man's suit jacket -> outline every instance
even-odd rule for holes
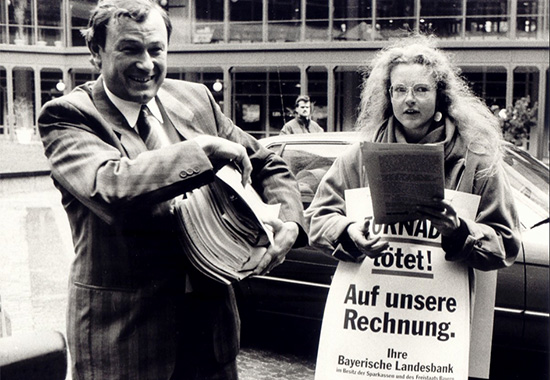
[[[92,379],[168,379],[174,367],[178,308],[185,289],[186,274],[191,275],[194,292],[206,293],[208,299],[216,300],[206,316],[216,322],[211,332],[212,352],[216,361],[225,362],[234,358],[238,351],[239,320],[232,289],[200,279],[187,264],[177,234],[172,212],[173,198],[213,180],[214,171],[208,157],[192,139],[201,134],[218,136],[244,144],[253,164],[252,183],[268,203],[282,203],[280,219],[304,225],[299,193],[292,175],[283,161],[233,124],[222,112],[204,85],[166,79],[157,95],[157,100],[183,141],[149,152],[141,139],[107,97],[101,79],[80,86],[67,95],[49,102],[44,106],[39,119],[40,133],[51,168],[52,179],[62,195],[62,201],[69,218],[76,255],[71,268],[67,335],[71,352],[76,362],[73,375],[77,378]]]

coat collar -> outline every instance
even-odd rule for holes
[[[458,155],[462,156],[465,151],[457,129],[454,123],[449,118],[445,118],[444,121],[434,127],[418,144],[441,143],[444,145],[445,155],[445,159],[448,160],[454,158]],[[396,121],[394,117],[391,117],[382,124],[376,135],[375,141],[380,142],[393,143],[391,142],[402,143],[407,143],[406,139],[402,131],[400,124]],[[459,139],[459,146],[456,146]]]

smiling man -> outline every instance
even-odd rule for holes
[[[200,84],[166,79],[168,44],[172,27],[166,12],[153,0],[103,0],[97,5],[84,32],[94,65],[102,72],[98,79],[75,88],[71,93],[48,102],[42,110],[39,119],[40,132],[54,183],[60,192],[71,227],[76,255],[71,268],[67,325],[67,335],[75,379],[237,379],[236,358],[239,347],[239,318],[232,288],[208,280],[190,266],[177,234],[177,223],[173,211],[174,202],[187,192],[212,182],[217,170],[231,161],[241,168],[243,183],[250,181],[267,203],[281,204],[279,219],[271,221],[274,232],[274,244],[270,245],[254,272],[261,275],[281,263],[290,247],[306,243],[299,190],[294,179],[285,163],[224,116],[207,88]]]

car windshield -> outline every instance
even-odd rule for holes
[[[348,144],[347,142],[313,142],[309,143],[305,142],[290,142],[283,145],[269,147],[273,150],[278,151],[288,164],[291,170],[297,179],[302,197],[302,201],[305,207],[309,206],[312,199],[322,178],[334,161],[346,148]]]
[[[512,189],[521,221],[525,228],[529,228],[542,221],[546,220],[549,216],[549,171],[547,167],[524,151],[510,145],[505,160],[506,164],[505,167]]]

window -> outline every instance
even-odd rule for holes
[[[386,40],[392,38],[401,37],[405,35],[409,32],[415,30],[414,5],[414,0],[377,0],[376,17],[376,22],[377,38]]]
[[[294,116],[295,101],[300,93],[300,74],[298,70],[294,68],[283,70],[279,70],[269,73],[269,101],[268,105],[269,121],[269,129],[266,128],[267,135],[274,134],[279,134],[280,130],[286,122],[290,121]]]
[[[334,24],[332,34],[334,40],[351,40],[355,41],[368,40],[372,39],[372,5],[371,0],[334,0]]]
[[[36,44],[44,46],[48,45],[55,46],[61,46],[63,38],[63,32],[62,13],[63,1],[52,1],[48,2],[42,1],[37,1],[37,19],[38,23],[37,36],[37,40]]]
[[[61,70],[57,69],[43,69],[40,74],[41,80],[41,105],[43,105],[48,101],[63,95],[63,91],[58,91],[58,84],[63,82],[63,74]]]
[[[289,166],[291,171],[296,177],[298,184],[304,209],[308,207],[313,199],[321,180],[334,161],[349,145],[345,142],[307,143],[301,143],[289,142],[284,145],[284,149],[280,146],[270,146],[271,150],[278,151]]]
[[[268,5],[268,40],[278,42],[294,42],[300,40],[301,12],[301,0],[288,0],[284,1],[274,0],[269,0]]]
[[[328,86],[328,74],[325,67],[312,67],[307,71],[308,81],[308,89],[307,94],[310,98],[312,103],[311,118],[317,122],[325,131],[327,130],[328,108],[327,90]]]
[[[183,77],[179,78],[189,81],[200,83],[206,85],[213,95],[215,100],[220,106],[223,110],[223,73],[221,69],[217,71],[212,69],[212,71],[202,72],[185,72]]]
[[[30,0],[18,0],[9,3],[9,24],[11,25],[9,29],[10,37],[10,42],[19,45],[25,45],[31,42],[32,29],[30,28],[32,18],[31,17],[31,5]]]
[[[464,67],[463,70],[463,75],[468,81],[475,94],[485,100],[486,104],[490,107],[494,106],[500,108],[506,108],[506,81],[507,75],[505,67]]]
[[[466,34],[468,38],[504,37],[506,37],[509,29],[508,0],[468,0],[466,12]]]
[[[4,67],[0,67],[0,136],[7,133],[7,124],[8,126],[7,118],[8,114],[7,93],[7,89],[6,70]]]
[[[263,13],[263,0],[239,0],[230,2],[230,42],[259,42],[263,41],[263,29],[262,25]]]
[[[195,1],[195,27],[193,33],[193,43],[210,43],[224,41],[224,0],[214,0],[210,1]],[[174,10],[171,8],[170,14],[171,18]],[[178,21],[172,19],[174,23]]]
[[[421,32],[432,33],[436,34],[439,38],[457,38],[462,36],[462,0],[420,0],[420,11],[419,28]]]
[[[71,71],[72,79],[72,81],[75,87],[83,84],[89,81],[96,80],[99,75],[94,69],[90,68],[89,70],[75,70]]]
[[[266,101],[266,93],[267,73],[263,72],[235,72],[233,76],[233,92],[232,96],[234,107],[234,120],[236,124],[244,130],[258,137],[263,135],[265,121]]]
[[[248,72],[233,70],[232,74],[233,82],[232,92],[233,114],[233,119],[238,126],[257,137],[261,137],[278,134],[284,124],[293,118],[294,104],[296,98],[300,93],[300,73],[297,67],[279,67],[281,68],[258,69],[266,72]]]
[[[329,6],[328,1],[318,0],[306,0],[306,32],[305,39],[311,41],[326,41],[329,37]]]
[[[538,30],[543,28],[544,24],[543,19],[543,4],[539,4],[539,0],[523,0],[517,2],[517,25],[516,36],[519,38],[535,38],[543,32],[543,30]],[[549,33],[547,29],[545,33]]]
[[[97,5],[97,1],[93,0],[70,0],[70,23],[71,21],[70,30],[71,46],[86,46],[85,40],[81,33],[81,30],[87,28],[88,21],[92,11],[95,7]]]
[[[517,100],[523,97],[529,97],[532,103],[536,102],[538,100],[539,86],[539,72],[536,67],[528,66],[523,66],[515,68],[513,78],[514,78],[513,83],[514,83],[513,90],[513,101]]]
[[[5,44],[5,43],[9,43],[9,34],[6,33],[8,23],[7,18],[7,7],[2,4],[0,6],[0,43]]]
[[[18,45],[26,45],[33,44],[41,46],[56,45],[54,41],[61,41],[64,36],[62,19],[64,2],[60,0],[51,2],[32,0],[9,0],[11,1],[1,3],[0,16],[0,22],[2,29],[0,32],[0,43],[10,43]],[[7,29],[8,33],[4,34]]]
[[[15,126],[32,127],[34,126],[35,116],[35,91],[34,72],[31,68],[21,67],[16,67],[13,71],[13,86],[14,92],[13,97],[14,101],[13,110],[14,119],[13,119]]]
[[[355,126],[355,121],[357,120],[361,88],[363,81],[362,75],[358,71],[358,67],[338,67],[335,71],[335,99],[334,122],[336,131],[351,131]]]

